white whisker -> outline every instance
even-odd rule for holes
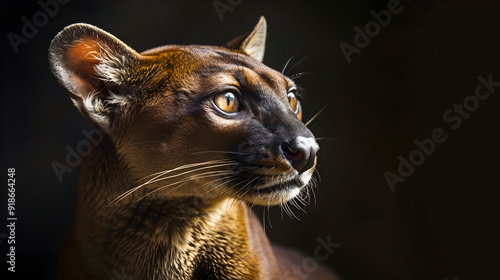
[[[290,68],[287,72],[290,72],[291,71],[300,64],[311,56],[312,55],[308,55],[306,56],[300,60]]]
[[[335,139],[331,137],[318,137],[314,139],[317,141],[325,140],[329,140],[334,141]]]
[[[223,151],[215,150],[213,151],[204,151],[194,152],[191,154],[195,154],[212,153],[222,153],[226,154],[243,155],[251,155],[247,153],[236,152],[232,151]]]
[[[304,124],[307,126],[316,118],[326,109],[329,105],[331,101],[330,101],[322,107],[311,119]]]
[[[184,169],[198,166],[203,165],[207,165],[215,163],[222,163],[227,162],[230,160],[226,160],[222,159],[223,160],[215,160],[202,162],[196,163],[186,164],[169,170],[157,172],[146,176],[140,179],[139,180],[139,181],[147,178],[150,177],[154,176],[158,174],[162,175],[168,173],[182,169]]]
[[[192,180],[196,179],[205,178],[205,179],[210,177],[206,176],[203,172],[202,174],[196,174],[182,180],[169,184],[162,186],[151,191],[142,196],[133,203],[131,204],[133,205],[135,204],[146,197],[154,193],[159,191],[176,184],[180,184],[181,185],[177,186],[171,190],[166,194],[164,195],[167,195],[171,193],[179,188],[186,183]],[[220,174],[213,174],[210,176],[220,176]]]
[[[288,59],[287,60],[284,65],[281,72],[283,74],[285,74],[286,69],[289,64],[294,57],[293,55]]]
[[[229,162],[201,167],[191,170],[187,171],[177,174],[161,178],[162,176],[171,172],[184,169],[190,167],[185,167],[188,166],[192,167],[195,166],[199,166],[207,164],[220,163],[220,161],[212,161],[208,162],[186,165],[169,170],[168,171],[158,172],[162,174],[156,176],[148,181],[125,192],[114,199],[107,206],[112,206],[119,202],[132,193],[149,184],[155,183],[160,181],[169,179],[184,175],[201,170],[219,167],[229,166],[235,163]]]

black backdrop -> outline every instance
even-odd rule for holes
[[[499,154],[498,112],[500,87],[483,100],[474,97],[480,76],[500,81],[500,5],[493,1],[442,1],[430,3],[415,0],[387,1],[217,1],[235,5],[218,17],[213,1],[60,1],[59,10],[44,21],[41,5],[34,1],[1,1],[2,38],[1,61],[1,220],[0,234],[1,269],[10,279],[28,275],[41,279],[52,279],[61,241],[71,223],[75,207],[78,170],[65,174],[60,183],[50,165],[55,161],[65,163],[66,146],[74,147],[85,138],[81,131],[94,126],[77,112],[64,89],[50,73],[47,63],[47,49],[51,40],[63,27],[76,22],[91,23],[113,34],[138,51],[165,44],[202,44],[221,45],[233,37],[250,30],[260,15],[265,15],[269,25],[265,63],[278,70],[290,56],[294,55],[293,64],[307,58],[289,73],[314,72],[301,78],[298,83],[307,90],[304,106],[306,120],[330,100],[330,107],[310,125],[317,137],[330,137],[321,141],[319,165],[322,181],[316,193],[316,202],[306,208],[307,214],[294,210],[300,221],[281,216],[279,209],[272,209],[270,216],[272,228],[266,220],[266,231],[273,242],[297,248],[311,255],[318,244],[317,237],[341,244],[325,262],[347,279],[483,279],[497,276],[498,248],[498,160]],[[7,171],[9,167],[16,167],[16,273],[7,273]],[[402,182],[396,182],[393,192],[384,177],[384,172],[398,173],[399,155],[408,160],[410,153],[417,168]],[[447,138],[423,159],[414,140],[430,138],[435,128],[441,128]],[[367,23],[372,37],[351,55],[349,64],[339,45],[343,42],[355,47],[356,26],[364,30]],[[18,46],[17,54],[9,39],[14,33],[22,37],[23,16],[31,22],[38,12],[38,30]],[[389,23],[377,29],[372,13],[387,9],[388,2],[396,3]],[[466,101],[461,125],[455,129],[458,113],[447,111]],[[487,86],[478,92],[487,94]]]

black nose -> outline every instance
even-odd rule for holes
[[[319,146],[313,138],[297,137],[291,141],[280,145],[284,155],[290,162],[293,168],[300,173],[302,173],[308,170],[314,166],[316,155],[319,149]]]

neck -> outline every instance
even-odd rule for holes
[[[170,199],[161,198],[143,199],[136,203],[125,201],[109,207],[110,202],[125,190],[134,187],[135,180],[131,177],[127,167],[115,153],[108,139],[83,163],[79,190],[76,231],[77,241],[82,251],[87,271],[94,271],[108,279],[117,275],[133,276],[137,279],[265,279],[269,277],[263,268],[275,262],[268,242],[260,226],[244,203],[227,198],[215,200],[199,208],[194,197]]]

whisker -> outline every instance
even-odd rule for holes
[[[142,196],[135,201],[130,205],[127,207],[129,208],[131,207],[146,197],[150,195],[155,192],[165,188],[168,187],[178,184],[181,184],[170,191],[173,191],[177,189],[189,180],[184,180],[186,181],[178,181],[161,187],[151,191]]]
[[[295,74],[291,76],[290,75],[290,79],[294,80],[298,78],[302,77],[306,75],[313,75],[317,73],[309,72],[301,72],[296,74]]]
[[[268,168],[268,169],[265,173],[264,171],[264,175],[268,174],[268,173],[277,167],[274,166],[270,168]]]
[[[216,163],[220,163],[227,162],[230,160],[225,159],[221,160],[215,160],[202,162],[189,164],[183,165],[169,170],[157,172],[146,176],[138,180],[140,181],[149,177],[156,176],[154,175],[160,174],[164,174],[179,170],[202,165],[206,165]]]
[[[244,186],[239,189],[237,193],[241,192],[240,191],[244,189],[260,177],[262,176],[260,175],[259,175],[253,179],[245,184]],[[252,188],[247,188],[245,192],[240,196],[240,199],[242,199],[251,189]],[[247,181],[251,179],[253,175],[247,179]]]
[[[283,221],[283,217],[284,219],[283,214],[283,201],[281,198],[280,203],[281,220]]]
[[[228,176],[214,180],[212,180],[202,185],[197,187],[197,189],[207,184],[228,179],[234,176],[235,172],[231,171],[220,170],[218,171],[210,171],[199,174],[195,174],[191,176],[180,181],[165,185],[149,192],[138,199],[131,205],[133,205],[139,201],[150,195],[155,192],[156,192],[165,188],[176,184],[180,184],[180,185],[169,191],[166,195],[176,190],[186,183],[191,180],[209,178],[218,176],[233,175],[233,176]],[[226,184],[237,179],[237,177],[230,180],[223,182],[212,188],[204,193],[205,194],[217,188],[222,185]],[[215,167],[215,166],[204,167],[195,169],[198,170],[205,169]],[[246,169],[242,169],[236,173],[244,171]],[[183,173],[188,173],[192,171],[187,171]],[[173,177],[178,175],[168,176]],[[156,180],[159,181],[165,178]],[[236,203],[237,201],[233,202]]]
[[[314,201],[314,205],[318,204],[317,203],[317,199],[314,188],[315,189],[318,185],[319,187],[320,176],[318,170],[314,170],[314,176],[313,176],[311,181],[309,185],[308,184],[308,188],[310,188],[313,195]]]
[[[236,192],[239,193],[249,185],[253,182],[263,176],[256,173],[263,169],[265,168],[263,167],[258,169],[252,175],[243,182],[247,181],[249,181]],[[252,188],[247,188],[247,189],[240,197],[241,200],[251,189]],[[256,175],[259,175],[253,179],[251,178]],[[253,180],[250,180],[251,179]]]
[[[292,204],[297,208],[302,211],[302,212],[307,213],[304,208],[303,208],[296,202],[299,202],[305,206],[307,205],[306,201],[300,196],[298,196],[292,200]]]
[[[299,61],[293,66],[287,71],[289,72],[293,70],[293,69],[305,60],[309,58],[311,55],[307,55],[307,56],[303,58]]]
[[[305,199],[307,199],[307,204],[305,205],[311,205],[311,194],[310,190],[312,190],[312,188],[308,186],[306,188],[306,195]]]
[[[336,140],[332,137],[318,137],[314,139],[317,141],[328,140],[332,141]]]
[[[310,189],[312,194],[312,196],[314,200],[314,205],[316,206],[317,201],[316,198],[316,192],[314,190],[318,184],[318,180],[317,182],[315,178],[314,177],[311,183],[309,187],[308,185],[308,189]],[[309,197],[311,197],[310,194]]]
[[[212,153],[219,153],[230,154],[243,155],[247,155],[247,153],[236,152],[232,151],[221,151],[216,150],[212,151],[204,151],[194,152],[191,154],[195,154]]]
[[[108,205],[108,207],[114,205],[132,193],[145,186],[146,185],[158,182],[164,180],[188,174],[194,172],[206,169],[224,166],[229,166],[235,163],[228,163],[218,164],[209,166],[201,167],[191,170],[183,172],[182,173],[169,176],[158,179],[160,177],[171,172],[172,171],[174,171],[174,169],[170,170],[151,179],[146,182],[127,191],[117,197],[111,201]]]
[[[211,178],[217,176],[224,176],[231,175],[232,173],[231,171],[227,171],[221,170],[219,171],[214,171],[206,172],[199,174],[192,175],[190,178],[195,179],[204,179]],[[209,183],[210,183],[210,181],[208,182],[203,184],[198,187],[201,187]]]
[[[283,75],[287,67],[291,61],[294,57],[293,54],[286,62],[283,67],[281,72]]]
[[[226,195],[227,192],[231,191],[231,194],[228,196],[232,196],[232,194],[237,190],[229,188],[228,187],[221,195],[220,191],[222,191],[222,189],[219,191],[218,196],[222,196]],[[246,167],[239,170],[239,171],[233,174],[233,176],[235,176],[240,173],[244,171],[245,171],[255,168],[253,167]],[[226,182],[222,184],[226,184],[233,181],[240,179],[241,178],[236,177],[235,178],[227,182]],[[245,179],[243,182],[239,182],[235,184],[235,186],[246,181]]]
[[[142,196],[134,202],[131,205],[131,206],[135,204],[146,197],[165,188],[176,184],[180,184],[180,185],[171,190],[166,194],[164,195],[167,195],[171,193],[179,188],[184,184],[194,179],[205,178],[207,178],[207,176],[203,177],[199,177],[199,175],[203,175],[201,176],[205,175],[203,173],[201,174],[196,174],[189,177],[185,179],[169,184],[163,186],[155,189],[149,192]],[[219,176],[219,174],[215,174],[211,176]]]
[[[270,228],[272,228],[272,224],[270,216],[270,200],[271,196],[269,196],[267,207],[268,212],[267,210],[268,216],[267,214],[269,224],[270,226]]]
[[[160,177],[171,172],[176,171],[183,169],[194,167],[202,165],[207,165],[217,163],[225,163],[230,161],[228,160],[212,160],[214,161],[209,161],[198,163],[188,164],[180,166],[170,170],[162,171],[146,176],[139,180],[140,181],[146,178],[153,176],[155,176],[155,177],[151,179],[137,187],[135,188],[139,188],[154,181],[155,180]],[[125,195],[128,195],[125,193],[120,196]],[[116,197],[118,198],[121,196]]]
[[[285,205],[285,209],[289,210],[285,212],[287,212],[289,216],[289,217],[294,218],[300,221],[300,218],[297,217],[294,212],[290,209],[289,204],[291,203],[286,203]]]
[[[218,167],[222,167],[234,165],[234,163],[227,163],[223,164],[219,164],[210,166],[202,167],[196,169],[183,172],[178,174],[172,175],[154,180],[152,181],[149,182],[151,183],[155,183],[159,181],[165,180],[173,178],[197,171],[207,169]]]
[[[232,178],[232,179],[221,183],[212,188],[208,190],[204,193],[201,195],[203,196],[212,191],[218,188],[223,185],[227,184],[233,181],[239,179],[237,178],[233,178],[233,176],[227,176],[220,179],[218,179],[214,181],[210,181],[209,183],[212,183],[220,180],[224,180]]]
[[[314,203],[315,207],[317,204],[317,198],[315,192],[314,187],[311,187],[311,191],[313,195]]]
[[[332,101],[330,101],[325,105],[310,119],[304,124],[307,126],[316,118],[325,110],[330,103]]]
[[[316,175],[315,179],[316,177],[318,184],[315,185],[318,186],[319,186],[319,183],[321,183],[321,176],[318,170],[316,169],[315,168],[314,173]]]

